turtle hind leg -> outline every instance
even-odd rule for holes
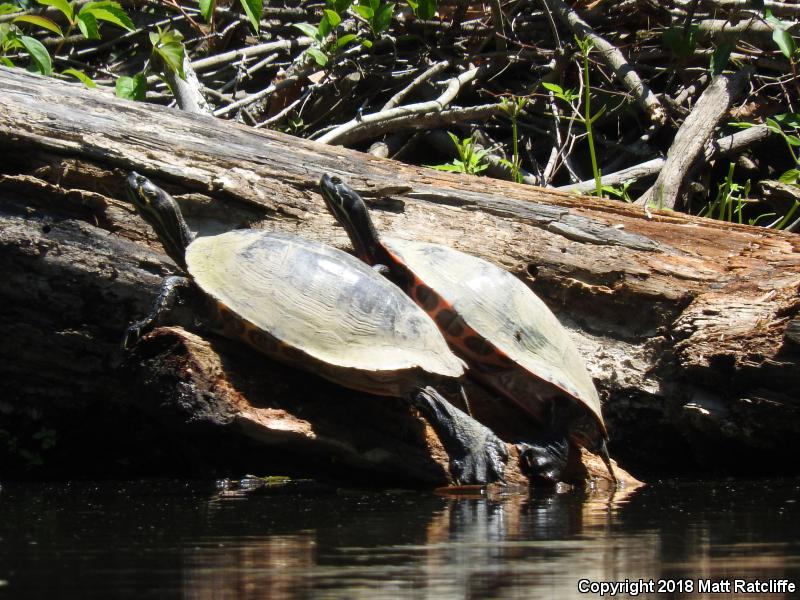
[[[451,404],[433,388],[429,386],[421,389],[412,395],[412,404],[422,412],[434,428],[450,458],[450,471],[453,478],[458,484],[485,484],[503,480],[503,474],[508,455],[506,444],[495,435],[490,429],[479,423]]]
[[[173,307],[180,296],[190,285],[189,278],[178,276],[171,276],[164,279],[159,293],[150,312],[142,319],[131,323],[125,332],[122,343],[123,349],[130,349],[139,339],[153,328],[162,314],[166,313]]]
[[[516,444],[520,457],[519,462],[522,472],[533,480],[543,481],[554,484],[560,481],[567,464],[570,446],[569,442],[566,437],[551,435],[530,443],[520,443]]]

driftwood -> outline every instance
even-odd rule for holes
[[[360,400],[306,375],[285,375],[280,367],[257,374],[236,366],[245,352],[196,339],[178,329],[161,330],[127,358],[118,347],[125,324],[146,311],[162,276],[173,269],[150,229],[134,214],[122,191],[123,175],[132,168],[146,174],[179,198],[192,228],[204,234],[244,226],[289,231],[347,248],[346,237],[327,213],[315,185],[323,171],[339,175],[370,199],[378,227],[399,236],[442,242],[486,258],[521,276],[553,308],[574,336],[605,401],[613,457],[644,472],[798,470],[792,454],[799,429],[800,349],[784,332],[799,312],[800,257],[797,235],[658,212],[648,221],[638,208],[503,182],[416,168],[354,152],[164,108],[130,102],[17,70],[0,69],[0,221],[0,265],[6,282],[1,290],[3,423],[15,423],[15,450],[24,449],[22,430],[33,440],[52,439],[52,421],[75,426],[55,435],[55,447],[79,447],[94,460],[114,443],[107,466],[123,454],[126,427],[148,436],[155,420],[138,421],[130,407],[137,403],[179,415],[205,433],[208,424],[224,421],[239,432],[298,442],[298,436],[264,424],[284,410],[298,432],[309,425],[333,459],[365,468],[380,462],[389,476],[406,460],[403,477],[429,483],[447,478],[418,417],[409,414],[385,447],[318,433],[337,418],[339,402]],[[215,466],[220,455],[241,454],[242,442],[236,435],[230,445],[194,446],[183,455],[188,463]],[[249,449],[251,464],[285,464],[262,450]],[[231,392],[223,410],[214,407],[220,391],[207,389],[213,382]],[[329,397],[328,414],[309,417]],[[215,363],[236,376],[223,382]],[[97,414],[106,417],[108,432],[98,425]],[[148,458],[162,460],[164,449]],[[210,363],[194,362],[205,353]]]
[[[653,203],[660,207],[672,209],[676,206],[679,195],[688,179],[692,165],[703,152],[704,148],[712,138],[713,132],[718,123],[741,92],[751,73],[745,69],[731,76],[721,75],[714,77],[679,130],[668,152],[665,163],[654,185],[636,202],[642,204]]]

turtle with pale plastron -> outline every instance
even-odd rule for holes
[[[570,442],[601,455],[612,479],[616,481],[606,447],[608,437],[597,391],[577,350],[563,327],[547,306],[519,278],[487,261],[438,244],[397,239],[378,235],[363,199],[340,179],[324,174],[320,181],[322,195],[329,210],[347,232],[359,257],[379,270],[400,287],[431,316],[455,353],[467,362],[470,376],[519,406],[544,426],[537,438],[520,443],[521,455],[533,474],[552,481],[558,480],[566,466]]]
[[[461,484],[485,483],[501,479],[507,453],[504,443],[489,430],[446,401],[433,386],[449,386],[460,390],[458,379],[463,373],[463,364],[450,350],[432,320],[395,286],[353,256],[332,247],[292,235],[254,230],[237,230],[217,235],[194,238],[173,197],[134,171],[127,178],[127,191],[138,213],[154,228],[166,252],[187,275],[166,277],[151,313],[127,328],[122,346],[129,348],[156,323],[184,292],[199,296],[216,330],[244,341],[271,358],[314,373],[346,387],[373,394],[409,398],[431,423],[448,453],[452,477]]]

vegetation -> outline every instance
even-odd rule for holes
[[[633,168],[665,156],[712,78],[752,69],[746,91],[728,105],[728,116],[718,122],[713,138],[734,137],[734,150],[705,152],[685,175],[676,209],[724,220],[782,228],[800,228],[800,105],[798,22],[800,11],[795,5],[758,0],[711,0],[630,5],[615,1],[576,12],[560,0],[485,6],[452,1],[321,0],[316,2],[241,0],[237,3],[110,0],[13,0],[0,5],[0,62],[51,76],[77,79],[87,86],[110,86],[123,98],[160,103],[174,102],[170,73],[196,86],[216,116],[365,150],[380,140],[391,156],[442,170],[497,177],[634,202],[652,185],[661,168],[639,171]],[[777,203],[769,199],[769,182],[780,182],[793,200]],[[739,146],[736,134],[757,126],[759,135]],[[436,133],[453,144],[428,145],[428,134]]]

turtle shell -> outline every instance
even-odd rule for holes
[[[462,362],[452,353],[431,319],[399,289],[361,261],[343,251],[292,235],[251,230],[238,230],[219,235],[196,238],[185,251],[187,270],[199,288],[215,302],[225,317],[227,327],[239,327],[238,335],[262,351],[281,360],[316,372],[348,387],[385,395],[403,395],[415,390],[426,376],[459,377],[463,372]]]
[[[403,240],[382,236],[380,240],[396,261],[404,265],[414,275],[410,291],[417,301],[436,321],[456,351],[473,367],[482,363],[503,369],[503,364],[512,361],[539,380],[536,385],[544,381],[577,400],[594,414],[601,428],[605,432],[599,396],[581,357],[566,331],[552,312],[525,284],[512,274],[484,260],[438,244]],[[520,383],[504,376],[498,376],[492,380],[499,387],[506,387],[505,392],[515,392],[518,402],[524,394],[520,389],[512,390],[507,388]]]

